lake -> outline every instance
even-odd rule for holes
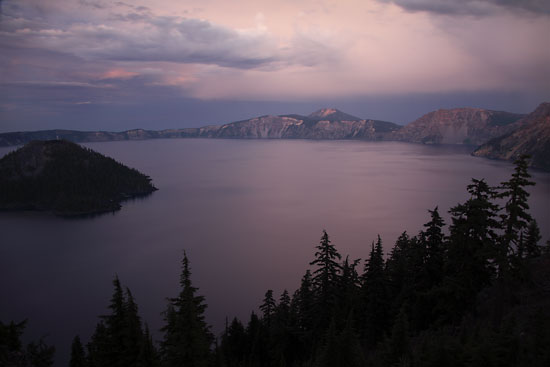
[[[105,314],[112,292],[112,280],[116,273],[124,285],[131,289],[140,307],[140,313],[158,339],[167,297],[177,296],[182,250],[187,251],[191,264],[193,281],[208,302],[207,319],[218,335],[227,318],[238,317],[245,322],[260,303],[267,289],[274,289],[277,299],[284,288],[293,293],[312,258],[324,228],[342,255],[349,254],[351,259],[367,257],[371,243],[380,233],[387,253],[401,232],[416,234],[429,219],[428,210],[438,205],[448,222],[447,209],[467,199],[466,187],[472,178],[485,178],[492,186],[508,179],[513,169],[512,164],[471,157],[465,147],[438,147],[392,142],[273,140],[233,140],[183,139],[90,143],[85,145],[149,175],[159,190],[149,197],[125,202],[121,211],[88,219],[63,219],[40,213],[0,213],[0,287],[1,291],[0,318],[3,322],[28,318],[27,340],[47,336],[45,341],[57,347],[57,365],[67,365],[72,338],[78,333],[86,343],[101,314]],[[539,222],[544,241],[550,238],[550,173],[532,172],[536,186],[531,188],[531,212]],[[0,157],[12,149],[1,148]]]

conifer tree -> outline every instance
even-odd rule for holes
[[[147,324],[145,324],[140,351],[137,364],[138,367],[155,367],[159,366],[159,359],[157,351],[154,344]]]
[[[402,305],[411,295],[415,277],[416,276],[412,265],[413,253],[412,241],[407,232],[403,232],[398,238],[386,262],[386,270],[388,285],[388,291],[389,299],[392,300],[391,314],[396,315]]]
[[[365,265],[365,270],[362,276],[362,286],[363,320],[361,330],[361,335],[367,342],[368,346],[373,346],[377,343],[382,340],[387,325],[389,308],[388,289],[388,284],[385,272],[385,265],[383,255],[382,242],[379,235],[376,244],[373,242],[369,258]]]
[[[26,352],[26,358],[30,366],[35,367],[50,367],[54,365],[55,347],[53,346],[48,346],[41,337],[38,342],[32,342],[27,345]]]
[[[428,289],[440,283],[443,277],[443,268],[445,252],[444,242],[445,238],[442,229],[445,224],[443,218],[440,216],[437,205],[434,210],[429,210],[431,220],[424,225],[425,230],[421,232],[420,239],[423,243],[426,249],[425,268],[425,288]]]
[[[504,232],[499,250],[498,262],[500,275],[505,275],[511,266],[517,266],[519,258],[523,257],[524,248],[524,244],[522,240],[523,234],[532,218],[528,211],[529,208],[528,201],[529,194],[525,188],[536,184],[529,180],[531,176],[528,172],[528,161],[530,157],[527,155],[522,155],[514,162],[515,166],[514,172],[509,180],[501,183],[499,197],[505,199],[504,213],[501,217],[501,220]]]
[[[265,294],[263,302],[260,308],[263,314],[263,320],[267,327],[270,328],[273,317],[276,307],[276,303],[273,297],[273,290],[268,290]]]
[[[126,288],[126,298],[124,304],[124,324],[122,332],[124,353],[124,365],[133,365],[138,366],[141,362],[139,359],[141,352],[141,350],[144,346],[144,336],[140,318],[138,314],[138,307],[129,288]]]
[[[236,318],[234,318],[230,325],[226,325],[225,331],[222,335],[220,348],[223,356],[224,365],[230,367],[243,365],[248,355],[247,335],[243,324]]]
[[[341,266],[338,261],[342,258],[336,249],[334,245],[332,245],[327,232],[324,230],[318,247],[316,245],[315,260],[309,263],[318,267],[313,273],[312,283],[316,298],[315,304],[317,309],[316,314],[316,319],[315,323],[317,327],[324,329],[328,320],[330,319],[336,300],[337,294],[338,278],[341,270]]]
[[[310,270],[308,269],[302,279],[300,287],[297,291],[295,298],[297,304],[298,322],[298,326],[302,333],[309,333],[313,329],[314,311],[314,302],[315,302],[313,290],[312,278]]]
[[[119,366],[122,367],[130,365],[135,366],[149,366],[154,364],[147,364],[142,357],[146,352],[144,348],[155,349],[151,340],[150,345],[146,343],[140,318],[138,314],[138,307],[129,288],[124,292],[118,276],[115,276],[113,283],[114,289],[109,306],[111,314],[101,316],[102,321],[97,324],[95,331],[88,345],[88,365],[91,367],[111,366],[115,367]]]
[[[79,336],[78,335],[74,337],[71,347],[71,354],[69,366],[72,367],[87,367],[85,352]]]
[[[193,286],[191,280],[191,274],[188,257],[185,252],[182,262],[182,272],[180,278],[180,292],[177,298],[171,298],[164,314],[166,325],[161,329],[164,333],[164,337],[161,343],[161,355],[163,363],[166,367],[187,366],[199,367],[208,366],[211,355],[210,349],[213,341],[213,337],[204,319],[204,312],[206,308],[203,296],[196,295],[198,289]]]
[[[355,308],[357,305],[360,294],[360,280],[356,268],[360,261],[359,258],[350,263],[348,255],[342,264],[342,273],[340,278],[339,293],[338,297],[339,301],[339,306],[340,318],[343,322],[349,314],[355,312]]]
[[[88,365],[91,367],[100,367],[105,366],[110,364],[110,357],[111,347],[109,337],[109,333],[103,321],[100,321],[96,326],[95,330],[87,346],[88,352]]]
[[[536,257],[541,255],[541,248],[537,245],[541,238],[540,230],[536,221],[533,219],[529,224],[527,228],[525,237],[524,239],[525,257],[530,258]]]

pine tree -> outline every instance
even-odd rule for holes
[[[213,337],[204,319],[204,312],[207,306],[204,302],[204,297],[195,295],[198,289],[193,286],[191,280],[191,274],[188,257],[184,251],[184,256],[182,262],[182,272],[180,278],[180,283],[181,289],[177,298],[169,299],[169,303],[167,309],[164,314],[165,326],[161,329],[164,333],[164,337],[161,343],[161,353],[163,364],[168,367],[185,366],[197,367],[206,366],[209,364],[211,353],[210,349],[213,341]]]
[[[449,210],[452,216],[446,264],[446,277],[442,285],[432,296],[438,299],[437,313],[446,322],[458,322],[465,313],[472,310],[479,291],[490,284],[494,277],[495,271],[494,265],[498,249],[495,245],[498,241],[498,236],[496,232],[500,227],[500,223],[496,220],[499,207],[491,201],[495,198],[496,192],[483,180],[473,179],[471,184],[467,187],[470,197],[465,203],[457,205]]]
[[[433,211],[429,210],[431,219],[428,223],[424,224],[425,230],[421,232],[420,239],[423,243],[426,249],[425,268],[425,288],[428,289],[440,283],[443,277],[443,268],[445,252],[445,238],[442,229],[445,224],[443,219],[438,212],[438,206]]]
[[[141,361],[139,359],[141,352],[141,350],[144,346],[144,336],[140,318],[138,314],[138,307],[129,288],[126,288],[126,298],[124,304],[124,326],[122,332],[124,353],[123,358],[124,358],[123,365],[130,365],[138,366]]]
[[[313,290],[312,278],[310,270],[307,270],[301,281],[301,285],[297,292],[295,299],[297,304],[298,322],[298,326],[302,333],[308,333],[313,330],[314,314],[313,316],[314,308],[314,302],[315,302]]]
[[[338,261],[341,259],[341,256],[337,251],[334,245],[332,245],[327,233],[324,229],[320,242],[316,247],[318,251],[315,252],[315,260],[309,263],[318,267],[313,273],[312,283],[316,298],[316,314],[315,323],[316,327],[322,329],[326,328],[326,323],[330,318],[336,302],[337,294],[338,278],[341,270],[341,266]]]
[[[268,290],[265,294],[263,302],[260,308],[263,314],[263,320],[267,327],[270,328],[273,317],[276,307],[276,303],[273,297],[273,292],[272,290]]]
[[[109,337],[109,333],[103,321],[100,321],[96,326],[95,330],[92,336],[90,341],[87,346],[88,352],[88,365],[91,367],[100,367],[110,365],[110,355],[111,347]]]
[[[388,283],[385,271],[385,264],[383,256],[382,242],[379,235],[376,244],[372,243],[372,247],[369,258],[365,265],[365,270],[362,276],[362,305],[363,303],[362,316],[361,335],[367,342],[368,346],[373,346],[382,340],[387,326],[389,309],[390,308],[388,296]]]
[[[87,367],[85,352],[79,336],[77,336],[79,335],[75,336],[72,343],[71,350],[70,367]]]
[[[538,243],[541,239],[540,230],[536,221],[533,219],[529,224],[527,228],[526,234],[524,239],[525,257],[530,258],[537,257],[541,255],[541,249],[538,245]]]
[[[225,331],[222,335],[220,348],[223,356],[224,365],[230,367],[235,367],[243,365],[248,354],[247,345],[247,336],[246,331],[242,323],[236,318],[234,318],[230,325],[226,325]]]
[[[54,365],[55,347],[53,346],[49,346],[44,343],[43,339],[41,339],[36,343],[32,342],[27,345],[26,354],[26,358],[29,363],[31,367],[50,367]]]
[[[339,318],[343,322],[349,314],[354,312],[360,297],[360,280],[356,269],[361,259],[357,259],[350,263],[348,255],[342,264],[342,270],[340,280],[338,299],[339,299],[338,305],[340,315]]]
[[[504,198],[506,201],[504,208],[505,213],[501,216],[501,220],[504,230],[498,256],[499,275],[506,276],[509,268],[518,266],[518,260],[522,258],[524,251],[523,234],[532,218],[528,211],[529,207],[528,202],[528,198],[530,194],[526,191],[526,187],[535,185],[535,183],[529,180],[531,176],[528,172],[528,155],[522,155],[514,162],[515,166],[514,172],[510,180],[501,183],[499,198]]]
[[[412,267],[412,258],[413,254],[412,241],[407,232],[403,232],[398,238],[386,262],[386,270],[388,285],[388,291],[389,299],[392,300],[391,314],[396,315],[405,301],[410,298],[412,291],[412,287],[414,283],[415,273]]]
[[[145,324],[141,345],[140,351],[137,364],[138,367],[154,367],[159,366],[159,357],[151,336],[148,325]]]
[[[88,345],[88,365],[92,367],[98,367],[107,365],[121,367],[130,365],[137,366],[148,366],[142,359],[144,348],[154,348],[151,341],[151,345],[146,344],[140,317],[138,314],[138,307],[129,288],[128,287],[125,292],[117,275],[113,281],[114,291],[108,308],[111,310],[111,314],[101,316],[101,322],[97,324],[95,331]]]

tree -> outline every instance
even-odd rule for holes
[[[88,364],[92,367],[108,366],[121,367],[130,365],[137,366],[150,366],[155,364],[152,360],[150,363],[144,357],[145,349],[155,349],[151,341],[146,342],[146,337],[143,332],[141,320],[138,314],[138,307],[129,288],[123,292],[123,288],[117,275],[113,281],[114,291],[108,308],[111,310],[110,314],[101,316],[101,320],[97,325],[94,333],[88,346]]]
[[[499,242],[496,230],[500,229],[500,223],[496,220],[499,207],[491,201],[496,197],[496,191],[483,180],[472,179],[472,183],[466,187],[471,197],[464,203],[449,209],[452,217],[445,270],[446,276],[441,287],[438,288],[434,297],[438,299],[437,314],[448,322],[458,322],[465,313],[471,311],[475,303],[476,297],[479,291],[490,284],[495,274],[495,260],[499,249],[494,245]]]
[[[522,259],[524,251],[523,233],[527,227],[528,223],[532,221],[532,217],[528,212],[529,207],[528,202],[528,198],[530,194],[526,191],[526,187],[535,185],[536,184],[528,179],[532,176],[528,173],[528,161],[530,157],[527,155],[522,155],[514,162],[515,166],[514,172],[509,180],[501,183],[499,197],[505,199],[504,214],[501,215],[501,222],[504,230],[498,255],[499,275],[505,275],[511,266],[517,266],[517,259]]]
[[[161,357],[164,364],[169,367],[182,366],[191,366],[196,367],[207,366],[211,357],[210,348],[213,341],[213,337],[204,319],[204,312],[207,306],[204,302],[204,297],[196,295],[198,289],[193,286],[191,280],[191,274],[188,257],[184,251],[184,256],[182,262],[182,272],[180,278],[180,285],[181,289],[177,298],[171,298],[164,314],[164,318],[166,325],[161,329],[164,333],[164,337],[161,343]]]
[[[541,239],[540,230],[536,221],[533,219],[529,224],[527,228],[526,234],[524,240],[525,257],[530,258],[536,257],[541,255],[541,249],[538,245],[538,243]]]
[[[27,359],[32,367],[49,367],[53,366],[55,353],[55,347],[46,345],[41,338],[37,343],[33,342],[29,343],[26,351]]]
[[[443,277],[443,268],[445,252],[444,242],[446,241],[442,229],[445,224],[438,211],[437,205],[433,210],[429,210],[431,219],[428,223],[424,224],[425,230],[421,232],[420,239],[423,243],[426,249],[425,268],[425,287],[428,289],[440,283]]]
[[[339,318],[343,322],[349,314],[355,312],[360,296],[360,280],[356,269],[361,259],[357,259],[350,263],[348,255],[342,264],[342,270],[340,278],[339,293],[338,297],[339,313],[340,313]]]
[[[389,309],[390,308],[388,296],[388,285],[385,270],[385,265],[383,256],[382,241],[379,235],[376,244],[373,242],[369,258],[365,265],[365,270],[362,276],[362,302],[363,306],[362,310],[362,314],[361,336],[365,338],[369,346],[373,346],[382,340],[387,326]]]
[[[71,348],[70,367],[83,367],[87,366],[85,352],[79,336],[78,335],[74,337]]]
[[[267,290],[269,291],[266,291],[262,305],[261,304],[260,309],[263,313],[263,320],[268,328],[272,327],[271,326],[271,322],[276,308],[276,304],[275,301],[273,297],[273,291],[271,290]]]
[[[316,326],[322,329],[326,327],[336,301],[338,280],[339,274],[341,270],[341,266],[338,261],[341,257],[334,245],[332,245],[327,232],[324,230],[318,247],[316,245],[315,260],[309,263],[318,267],[313,273],[312,283],[316,298],[316,305],[317,309],[316,316]]]
[[[226,327],[221,339],[221,349],[225,366],[231,367],[243,365],[247,355],[247,335],[243,324],[235,317],[229,326],[226,321]]]
[[[314,295],[313,291],[312,278],[310,270],[307,270],[305,274],[302,278],[300,287],[297,292],[295,297],[295,301],[297,304],[298,322],[298,326],[303,334],[308,333],[313,330],[314,310]]]

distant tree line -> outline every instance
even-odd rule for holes
[[[102,316],[88,344],[84,346],[78,336],[73,341],[70,366],[167,366],[242,367],[319,366],[550,366],[550,284],[548,280],[550,261],[550,240],[544,247],[538,244],[541,238],[537,223],[529,213],[527,186],[533,185],[527,170],[527,157],[520,157],[510,179],[497,187],[491,187],[483,180],[474,179],[467,188],[469,199],[449,210],[451,222],[447,229],[437,207],[429,211],[429,220],[417,235],[401,234],[390,253],[385,258],[380,235],[372,244],[366,260],[343,258],[324,230],[313,258],[294,294],[284,290],[278,298],[268,289],[259,307],[260,313],[252,312],[246,324],[236,318],[227,321],[223,332],[217,340],[204,320],[205,300],[192,284],[188,256],[184,253],[178,296],[168,299],[160,343],[154,343],[147,327],[140,319],[137,306],[129,289],[123,289],[118,278],[113,279],[114,291],[109,307],[110,314]],[[8,361],[14,366],[50,366],[54,349],[36,343],[24,350],[19,340],[24,324],[8,324],[0,324],[0,365]],[[32,361],[39,354],[42,365]]]

